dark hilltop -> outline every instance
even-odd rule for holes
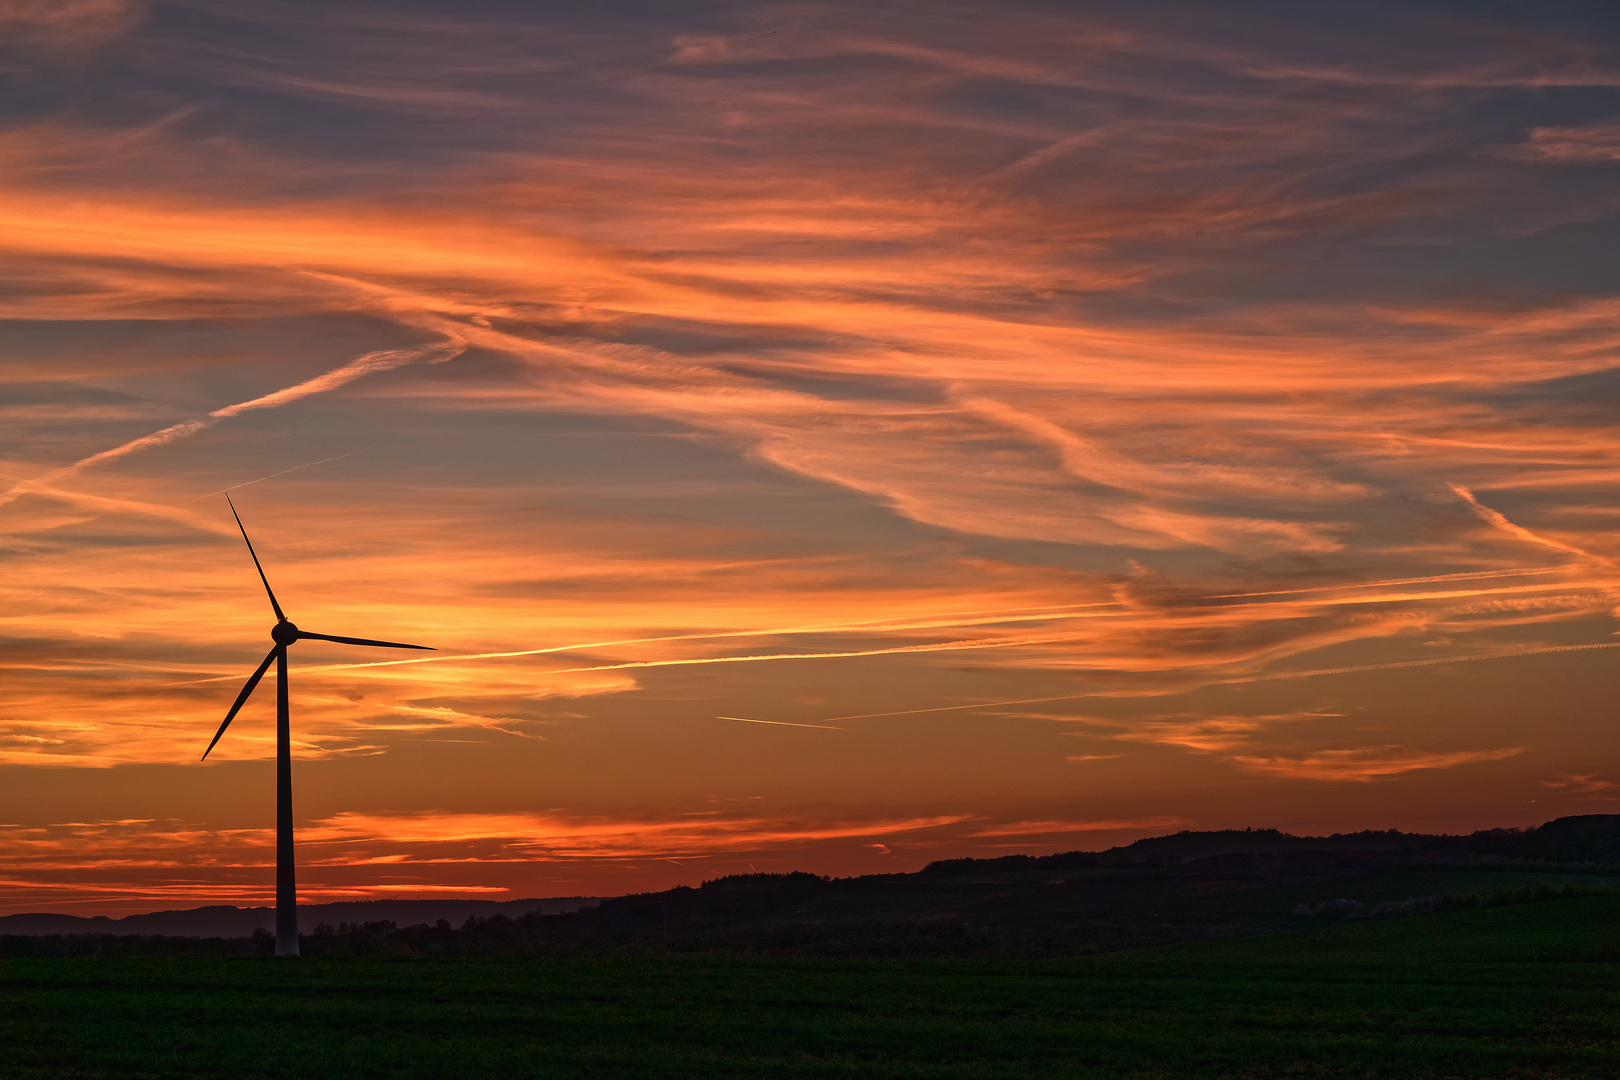
[[[1263,829],[1176,833],[1102,851],[939,860],[916,872],[833,879],[807,873],[732,875],[689,887],[603,899],[578,897],[519,901],[379,901],[307,906],[300,910],[305,953],[316,955],[680,955],[919,956],[1068,955],[1289,929],[1328,920],[1398,917],[1463,907],[1514,903],[1620,890],[1620,814],[1564,817],[1532,829],[1492,829],[1461,836],[1377,831],[1310,837]],[[267,952],[272,910],[214,907],[107,919],[37,914],[0,917],[0,955]]]

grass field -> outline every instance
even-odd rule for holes
[[[0,960],[0,1075],[7,1077],[230,1078],[787,1077],[1620,1077],[1620,897],[1596,897],[1312,929],[1296,933],[1081,958],[1030,961],[662,960],[421,961],[139,958]]]

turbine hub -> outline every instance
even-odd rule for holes
[[[286,646],[296,642],[299,638],[298,628],[288,620],[283,619],[274,626],[271,632],[272,639],[279,645]]]

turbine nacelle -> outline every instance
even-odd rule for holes
[[[287,646],[297,641],[301,635],[295,624],[286,619],[281,619],[272,629],[270,635],[273,641],[282,646]]]

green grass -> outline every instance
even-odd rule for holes
[[[1620,1077],[1620,897],[1598,897],[1332,927],[1290,934],[1075,959],[1039,961],[774,961],[662,960],[426,961],[143,958],[0,960],[0,1075],[11,1077],[454,1078],[591,1077],[950,1077],[955,1078],[1090,1077]]]

